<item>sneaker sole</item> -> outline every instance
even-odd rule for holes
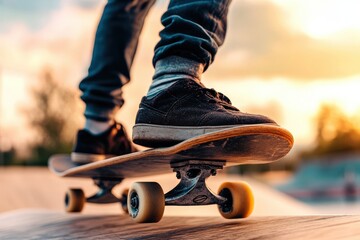
[[[201,135],[234,127],[239,127],[239,125],[233,125],[211,126],[201,126],[197,127],[191,126],[169,126],[163,125],[141,124],[136,124],[133,128],[133,142],[140,145],[153,148],[158,147],[166,147],[171,146],[188,139]],[[263,125],[275,125],[273,124],[260,124]]]

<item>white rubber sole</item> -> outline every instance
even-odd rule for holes
[[[136,124],[133,128],[133,142],[137,144],[149,147],[164,147],[169,146],[188,139],[194,137],[201,135],[234,127],[239,127],[239,125],[232,125],[210,126],[168,126],[164,125],[142,124]]]

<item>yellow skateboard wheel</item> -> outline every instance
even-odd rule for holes
[[[129,191],[127,202],[128,210],[129,214],[136,222],[141,223],[145,223],[156,222],[160,221],[163,215],[165,206],[165,199],[163,191],[161,187],[158,183],[154,182],[137,182],[133,183]]]
[[[81,212],[83,208],[86,201],[85,195],[82,189],[70,189],[66,192],[65,199],[65,210],[70,213],[71,212]]]
[[[219,187],[218,194],[219,195],[226,198],[228,200],[223,204],[218,206],[219,211],[221,215],[225,218],[229,219],[238,218],[245,218],[251,215],[254,207],[254,197],[251,189],[249,185],[245,182],[225,182]]]

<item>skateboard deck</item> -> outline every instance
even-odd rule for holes
[[[76,164],[71,161],[70,155],[61,154],[52,156],[49,162],[49,168],[57,175],[61,177],[109,178],[120,179],[147,176],[172,172],[170,164],[191,160],[222,161],[226,162],[225,167],[243,164],[262,164],[272,162],[281,158],[289,152],[293,144],[293,138],[290,132],[277,126],[271,125],[259,125],[255,126],[243,126],[231,128],[198,136],[187,140],[171,147],[151,149],[115,157],[96,162],[83,165]]]
[[[283,157],[291,150],[293,143],[293,138],[290,132],[278,126],[277,125],[252,125],[235,127],[205,134],[189,139],[170,147],[151,149],[115,157],[79,166],[71,161],[70,155],[56,155],[51,157],[49,161],[49,168],[60,177],[75,177],[92,178],[99,189],[97,193],[87,198],[81,189],[69,189],[65,197],[65,207],[67,212],[80,212],[86,202],[102,204],[120,202],[124,211],[128,213],[137,222],[156,222],[160,221],[164,212],[165,205],[179,205],[183,206],[217,204],[221,215],[226,218],[244,218],[250,215],[253,209],[254,198],[250,186],[243,182],[226,182],[221,185],[216,195],[206,186],[206,178],[216,175],[217,171],[225,167],[243,164],[259,164],[270,163]],[[176,171],[176,177],[181,180],[172,190],[165,194],[159,184],[155,182],[136,182],[118,198],[112,192],[113,187],[121,183],[122,179],[168,173]]]

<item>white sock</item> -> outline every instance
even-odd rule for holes
[[[184,74],[173,74],[169,73],[171,74],[167,74],[160,76],[162,77],[155,78],[157,79],[154,78],[147,94],[147,98],[150,99],[154,97],[159,93],[168,88],[173,84],[179,80],[185,79],[189,79],[194,80],[194,79]]]
[[[94,135],[98,135],[104,132],[110,128],[114,123],[114,120],[104,121],[98,121],[90,119],[86,119],[85,124],[84,130],[85,129],[87,130]]]
[[[188,59],[176,56],[171,56],[166,58],[165,58],[158,61],[155,66],[155,72],[152,83],[147,94],[147,98],[150,99],[154,97],[159,93],[168,88],[173,84],[179,80],[186,79],[190,79],[200,83],[201,75],[204,70],[204,65],[195,61]]]

